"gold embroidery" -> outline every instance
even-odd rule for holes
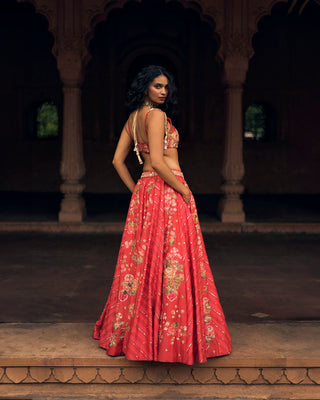
[[[144,171],[143,173],[142,171],[141,178],[145,177],[149,177],[156,176],[158,175],[156,171]],[[184,176],[182,172],[177,170],[172,170],[172,172],[176,175],[183,177]]]

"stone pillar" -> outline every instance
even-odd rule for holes
[[[62,158],[60,170],[63,182],[60,188],[63,195],[59,217],[59,222],[81,222],[86,214],[85,204],[82,195],[85,185],[80,182],[85,173],[85,169],[83,157],[82,117],[81,102],[81,86],[83,79],[83,70],[84,68],[81,56],[74,51],[71,50],[58,55],[58,67],[63,85],[64,104],[63,111],[63,129],[62,152]]]
[[[240,194],[244,192],[244,187],[241,181],[244,175],[243,153],[243,149],[242,145],[243,141],[242,102],[242,93],[248,67],[249,58],[241,55],[233,55],[225,58],[223,79],[225,87],[226,115],[226,125],[223,164],[221,173],[223,180],[221,188],[223,195],[219,203],[218,210],[218,214],[222,222],[245,222],[245,215]]]

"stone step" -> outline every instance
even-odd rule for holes
[[[198,400],[319,400],[320,396],[319,392],[319,388],[313,387],[281,385],[276,386],[272,385],[268,386],[260,385],[241,386],[233,385],[217,386],[201,385],[203,386],[181,385],[172,386],[155,384],[151,385],[130,384],[124,385],[109,384],[108,386],[95,384],[85,385],[42,384],[28,385],[27,384],[13,386],[5,385],[6,392],[0,392],[0,399],[3,400],[129,400]]]
[[[98,346],[98,342],[90,338],[93,324],[83,323],[5,323],[0,325],[0,400],[5,396],[29,396],[33,399],[43,398],[66,399],[91,399],[128,398],[170,399],[174,398],[229,399],[320,399],[320,321],[308,322],[228,323],[233,345],[233,353],[227,356],[209,359],[207,363],[189,366],[180,364],[129,361],[122,357],[109,357]]]
[[[58,233],[70,233],[74,234],[81,233],[123,233],[124,222],[90,222],[74,223],[47,221],[29,221],[25,222],[19,221],[15,222],[11,221],[0,221],[0,232],[35,232]],[[320,234],[320,222],[254,222],[232,223],[228,223],[204,221],[200,221],[201,225],[201,229],[203,233],[216,233],[223,232],[246,233],[254,232],[267,233],[295,233]]]

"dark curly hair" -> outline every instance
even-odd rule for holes
[[[169,73],[167,69],[161,66],[155,65],[150,65],[141,69],[133,81],[127,93],[127,100],[126,104],[130,112],[131,112],[142,106],[145,100],[145,95],[146,91],[153,80],[160,75],[166,76],[168,80],[168,95],[164,104],[159,106],[162,110],[171,114],[175,114],[177,106],[177,91],[173,76]]]

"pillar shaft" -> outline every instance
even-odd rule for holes
[[[64,104],[63,113],[63,127],[62,156],[60,172],[63,182],[60,188],[63,195],[59,217],[59,221],[64,222],[81,222],[86,215],[85,204],[82,195],[85,186],[81,181],[85,173],[83,154],[82,123],[81,91],[82,75],[81,73],[82,65],[80,60],[74,63],[70,63],[70,57],[66,57],[59,60],[58,64],[63,85]]]
[[[223,195],[219,202],[218,213],[222,222],[245,222],[245,215],[240,195],[244,192],[244,187],[241,182],[244,175],[243,152],[243,145],[242,98],[243,85],[245,80],[249,60],[245,57],[236,56],[225,59],[224,70],[225,98],[226,104],[226,128],[225,135],[223,164],[221,173],[223,180],[221,188]]]

